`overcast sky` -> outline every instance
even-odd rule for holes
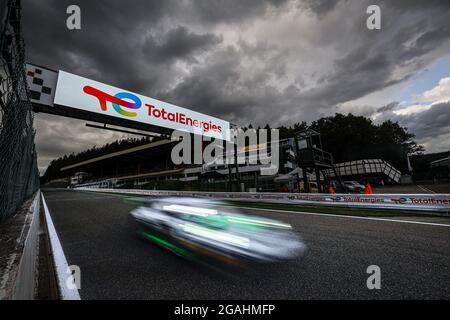
[[[323,0],[319,1],[257,0],[227,0],[101,1],[23,0],[23,20],[28,62],[63,70],[244,125],[287,125],[303,121],[309,122],[339,112],[370,116],[377,122],[392,118],[408,128],[429,153],[450,150],[450,1],[399,1]],[[49,161],[59,156],[115,140],[121,134],[85,127],[85,121],[38,114],[35,121],[39,166],[42,174]],[[66,7],[76,3],[81,9],[81,30],[72,31],[66,28]],[[366,29],[367,6],[375,3],[381,7],[381,30]]]

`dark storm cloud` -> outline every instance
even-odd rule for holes
[[[398,107],[399,106],[399,102],[392,102],[384,106],[377,109],[376,112],[384,112],[391,111]]]
[[[195,34],[189,31],[184,27],[180,26],[167,32],[164,38],[159,43],[153,36],[149,36],[143,47],[143,51],[146,59],[150,59],[154,63],[169,63],[176,59],[185,60],[192,62],[196,61],[193,55],[205,50],[221,42],[221,38],[213,34]]]
[[[447,151],[450,147],[450,101],[439,103],[431,105],[428,109],[418,112],[403,114],[394,112],[395,109],[400,110],[401,108],[397,102],[392,102],[385,106],[378,109],[373,113],[378,113],[375,122],[379,124],[384,121],[388,120],[399,123],[403,127],[407,128],[409,132],[415,135],[415,139],[421,144],[423,144],[428,152],[432,152]]]
[[[142,89],[155,81],[140,72],[141,51],[133,35],[140,33],[145,21],[152,21],[155,25],[160,21],[165,11],[170,9],[171,0],[157,3],[150,1],[136,1],[133,6],[124,6],[125,2],[117,1],[46,1],[24,1],[24,25],[28,59],[39,64],[76,73],[102,81],[117,85]],[[81,8],[82,18],[81,22],[82,30],[70,31],[66,28],[66,8],[71,4],[78,4]]]
[[[440,135],[450,133],[450,101],[447,102],[435,104],[428,110],[405,116],[399,115],[395,117],[402,125],[412,129],[410,130],[415,134],[418,139],[436,138]]]
[[[27,55],[30,61],[51,67],[77,73],[132,90],[152,93],[157,89],[169,86],[170,78],[176,76],[176,70],[169,70],[159,63],[175,63],[176,59],[194,61],[192,55],[220,43],[221,35],[214,35],[204,31],[199,34],[177,24],[180,17],[195,19],[196,23],[216,23],[230,20],[237,21],[262,12],[272,5],[279,5],[285,1],[210,1],[192,1],[184,2],[168,0],[164,1],[133,1],[131,5],[126,1],[115,0],[109,1],[59,1],[51,0],[38,2],[29,0],[24,0],[25,37],[27,42]],[[72,4],[80,5],[82,16],[82,29],[78,31],[69,31],[66,27],[66,8]]]
[[[382,11],[382,31],[370,31],[365,27],[366,9],[373,1],[328,0],[314,1],[237,0],[135,1],[77,1],[55,0],[37,1],[23,0],[23,19],[28,61],[82,75],[93,79],[184,106],[245,125],[250,122],[256,125],[269,123],[273,125],[288,124],[304,120],[311,121],[334,112],[339,104],[351,101],[409,79],[417,72],[446,53],[448,48],[450,11],[448,1],[377,1]],[[72,4],[80,5],[82,14],[81,31],[69,31],[66,27],[66,7]],[[42,156],[58,155],[72,148],[55,145],[54,149],[49,145],[41,149]],[[92,136],[85,136],[76,145],[80,150],[90,146]],[[58,135],[63,129],[53,126],[51,130],[40,130],[43,135]],[[46,121],[38,121],[39,129],[45,126]],[[97,140],[99,144],[116,136]],[[60,119],[61,123],[70,124],[70,120]],[[300,13],[299,20],[291,19]]]
[[[349,27],[350,35],[341,35],[343,41],[351,36],[354,40],[353,49],[334,60],[334,70],[319,79],[316,86],[304,91],[294,84],[284,89],[277,89],[268,85],[266,81],[270,72],[270,65],[268,59],[264,60],[268,67],[254,75],[253,79],[258,81],[242,83],[242,74],[238,72],[239,62],[247,56],[249,50],[238,50],[238,56],[233,56],[233,60],[211,60],[201,68],[194,68],[174,90],[165,95],[180,103],[186,102],[186,104],[201,111],[208,111],[222,116],[233,116],[238,109],[241,121],[255,120],[261,123],[269,121],[279,123],[280,118],[273,115],[271,111],[275,105],[279,111],[278,115],[285,113],[290,113],[304,120],[312,120],[327,113],[335,105],[356,99],[406,80],[431,61],[429,55],[444,43],[448,43],[450,32],[447,21],[450,17],[449,12],[439,7],[405,6],[401,14],[397,14],[396,8],[390,12],[390,2],[381,3],[386,28],[385,32],[371,33],[365,26],[366,15],[360,15]],[[334,8],[336,3],[327,3],[321,7],[320,3],[310,9],[323,13]],[[396,74],[396,67],[406,68],[404,72]],[[365,14],[365,6],[361,4],[361,9]],[[349,1],[344,1],[344,5],[349,5]],[[218,70],[221,75],[214,75]],[[289,63],[286,59],[281,63]],[[350,17],[342,16],[343,20]],[[228,61],[228,66],[223,61]]]
[[[339,1],[340,0],[308,0],[300,2],[300,7],[313,12],[319,16],[322,16],[333,10]]]
[[[281,98],[283,94],[279,90],[268,83],[272,75],[281,76],[284,72],[279,66],[274,69],[264,67],[258,72],[246,79],[241,78],[241,62],[242,52],[231,46],[217,52],[202,64],[194,68],[189,75],[175,89],[159,93],[159,95],[178,104],[209,114],[213,114],[227,119],[238,124],[247,124],[256,120],[259,124],[265,119],[269,122],[280,114],[274,113],[274,108],[279,108],[283,103]],[[265,118],[261,118],[261,108],[265,109]],[[263,46],[259,47],[270,50]]]
[[[213,0],[197,0],[190,2],[191,14],[205,23],[210,23],[214,24],[219,23],[229,23],[238,22],[248,18],[259,14],[263,14],[268,7],[273,6],[277,7],[287,2],[289,0]]]
[[[213,109],[215,114],[222,116],[230,115],[233,117],[239,112],[255,102],[251,100],[256,97],[250,96],[243,91],[241,86],[236,83],[240,80],[239,67],[240,57],[238,52],[232,47],[228,47],[208,59],[205,64],[195,67],[192,71],[189,77],[185,78],[175,89],[161,93],[162,96],[183,106],[192,107],[199,111],[210,113]]]
[[[408,10],[406,5],[404,14],[400,16],[390,15],[387,9],[390,2],[383,5],[383,19],[388,21],[389,29],[388,33],[382,31],[378,34],[371,34],[369,30],[359,27],[360,31],[354,30],[355,38],[366,35],[366,39],[360,39],[358,46],[342,57],[334,61],[335,70],[331,75],[322,79],[320,85],[313,89],[304,96],[307,100],[313,102],[311,109],[316,107],[328,108],[333,105],[360,98],[365,95],[399,83],[408,79],[429,62],[428,54],[439,48],[450,39],[450,29],[447,22],[450,17],[449,12],[440,12],[426,9],[430,12],[418,21],[411,19],[419,12],[411,12],[411,16],[407,16]],[[397,67],[406,67],[408,70],[395,76]]]

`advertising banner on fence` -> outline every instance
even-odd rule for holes
[[[131,92],[82,77],[63,71],[59,71],[54,104],[60,105],[106,115],[177,130],[182,130],[188,132],[225,140],[230,140],[230,126],[229,122],[181,107]]]
[[[313,194],[291,193],[263,193],[241,192],[208,192],[186,191],[168,191],[129,189],[105,189],[93,186],[77,188],[79,190],[104,192],[119,193],[125,193],[155,196],[174,196],[211,198],[221,200],[229,200],[248,201],[299,205],[303,204],[314,205],[324,205],[340,207],[351,207],[387,209],[392,209],[410,211],[424,211],[448,214],[450,213],[450,195],[446,194],[389,194],[371,195],[349,194]]]

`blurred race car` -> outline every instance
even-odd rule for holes
[[[365,188],[364,185],[361,184],[356,181],[344,181],[343,184],[346,190],[350,192],[354,192],[358,193],[363,192]]]
[[[141,228],[140,234],[146,238],[160,244],[178,254],[185,255],[186,249],[198,255],[214,257],[227,262],[234,262],[242,259],[263,262],[272,262],[291,258],[301,255],[305,250],[305,246],[298,235],[293,232],[291,225],[274,220],[255,216],[244,215],[235,208],[228,207],[225,203],[206,199],[179,197],[170,197],[168,198],[146,199],[140,198],[132,200],[147,204],[131,211],[130,216]]]

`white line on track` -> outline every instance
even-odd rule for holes
[[[247,207],[237,206],[232,206],[234,207],[244,209],[249,209],[262,211],[266,211],[286,213],[291,213],[307,215],[323,216],[332,217],[344,218],[353,219],[367,220],[387,222],[403,223],[410,224],[429,225],[431,226],[450,227],[450,224],[444,224],[428,222],[418,221],[405,220],[393,219],[388,219],[371,217],[349,216],[345,215],[329,214],[320,213],[304,212],[299,211],[285,210],[267,209]]]
[[[69,275],[68,270],[69,266],[57,234],[49,211],[43,194],[41,192],[42,196],[42,200],[45,212],[46,219],[50,241],[56,272],[57,277],[58,285],[60,292],[61,298],[64,300],[81,300],[79,293],[77,289],[69,289],[66,284]]]
[[[434,194],[437,193],[433,191],[428,188],[424,187],[425,186],[418,185],[419,188],[426,192]]]

